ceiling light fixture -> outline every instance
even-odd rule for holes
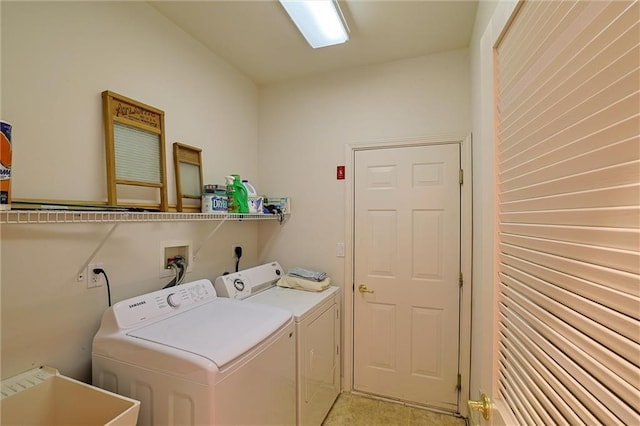
[[[348,30],[342,14],[336,1],[332,0],[280,0],[280,2],[312,48],[317,48],[329,46],[346,42],[349,38],[348,34]]]

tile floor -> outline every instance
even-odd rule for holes
[[[465,426],[465,419],[398,404],[365,397],[344,392],[340,395],[323,423],[323,426],[390,426],[402,425],[406,426],[410,425],[447,426]]]

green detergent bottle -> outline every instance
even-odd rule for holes
[[[227,211],[230,213],[249,213],[248,202],[248,197],[246,187],[243,185],[239,175],[235,174],[225,177],[228,202],[228,207]]]

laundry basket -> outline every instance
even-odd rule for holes
[[[61,426],[80,425],[136,425],[138,416],[140,402],[135,400],[112,393],[61,375],[55,368],[41,367],[2,381],[1,385],[2,395],[0,402],[0,424],[5,425]]]

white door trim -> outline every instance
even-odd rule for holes
[[[353,283],[354,203],[354,181],[353,174],[356,151],[361,150],[394,147],[407,147],[421,145],[454,144],[460,145],[460,156],[461,166],[464,173],[464,182],[461,188],[461,264],[464,281],[462,293],[460,320],[460,359],[461,387],[459,409],[461,416],[468,417],[467,402],[469,393],[471,354],[471,333],[472,247],[472,180],[471,135],[449,134],[398,140],[387,140],[345,145],[345,164],[346,168],[345,181],[346,186],[345,197],[345,259],[343,309],[344,317],[343,344],[343,367],[342,388],[347,391],[353,390],[353,344],[354,304]]]

